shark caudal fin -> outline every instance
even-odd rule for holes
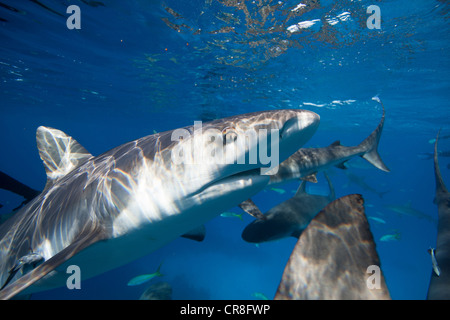
[[[438,133],[436,139],[434,146],[434,158],[433,156],[434,162],[434,167],[436,186],[436,193],[448,193],[448,191],[442,178],[439,166],[438,157],[438,142],[441,129]],[[436,204],[436,200],[435,198],[435,202]]]
[[[380,99],[377,97],[372,99],[378,101],[382,105],[383,111],[382,117],[380,122],[376,129],[362,142],[359,146],[365,150],[364,154],[360,156],[380,170],[387,172],[391,172],[388,168],[383,162],[378,152],[378,146],[384,124],[385,115],[385,111],[384,106]]]

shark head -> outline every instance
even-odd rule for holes
[[[139,219],[152,221],[159,220],[164,216],[182,213],[187,215],[191,211],[203,211],[204,215],[191,214],[200,218],[188,220],[197,223],[193,228],[204,222],[205,218],[216,215],[240,203],[263,189],[269,180],[268,173],[275,171],[279,163],[287,158],[312,137],[318,127],[320,119],[317,114],[306,110],[273,110],[239,115],[204,123],[197,122],[191,126],[144,137],[115,153],[132,153],[136,155],[134,161],[126,160],[124,169],[116,164],[115,170],[110,176],[110,183],[116,186],[115,190],[129,199],[112,195],[111,200],[122,199],[115,206],[129,212],[145,212]],[[119,219],[118,228],[127,228],[128,224]],[[135,176],[131,178],[126,172],[134,172]],[[129,167],[131,162],[135,168]]]

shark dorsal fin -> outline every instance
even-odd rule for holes
[[[302,181],[298,189],[297,190],[296,194],[293,196],[295,197],[300,195],[306,193],[306,181]]]
[[[93,156],[74,139],[63,132],[59,130],[47,127],[41,126],[37,130],[36,134],[37,146],[39,151],[40,157],[43,161],[47,176],[47,182],[45,189],[50,187],[60,178],[64,176],[68,173],[91,157]]]
[[[336,140],[338,141],[333,142],[330,146],[336,147],[337,146],[341,146],[340,140]]]

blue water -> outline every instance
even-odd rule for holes
[[[442,127],[442,135],[450,135],[450,109],[449,2],[432,0],[362,1],[316,1],[316,7],[303,0],[309,6],[295,10],[300,1],[231,1],[206,0],[124,1],[65,1],[61,0],[15,1],[0,0],[0,170],[36,189],[44,188],[46,177],[35,143],[35,129],[41,125],[57,128],[72,136],[94,155],[139,137],[192,124],[196,120],[209,120],[236,114],[269,109],[300,108],[312,110],[321,116],[321,125],[307,147],[323,147],[339,139],[345,146],[359,144],[377,125],[381,116],[381,106],[371,99],[378,94],[386,108],[386,121],[379,148],[380,155],[392,172],[385,173],[359,161],[350,170],[379,192],[387,192],[383,197],[350,183],[343,169],[331,169],[330,174],[338,197],[352,193],[362,193],[366,201],[366,215],[385,219],[386,225],[370,221],[387,284],[393,299],[425,299],[431,272],[431,260],[426,250],[436,242],[436,224],[416,217],[399,215],[383,206],[389,204],[407,204],[437,219],[437,207],[433,204],[434,180],[432,160],[418,158],[419,153],[434,151],[430,142]],[[289,238],[256,246],[241,240],[241,231],[253,218],[245,214],[244,219],[218,217],[207,223],[207,238],[200,243],[181,238],[137,261],[82,283],[82,290],[61,289],[35,294],[34,299],[137,299],[150,283],[162,280],[171,283],[174,299],[255,299],[251,294],[258,291],[273,299],[285,265],[297,239]],[[282,186],[286,193],[265,190],[253,198],[263,212],[293,195],[299,183]],[[163,260],[162,277],[142,286],[128,287],[127,282],[136,275],[154,272]],[[81,8],[81,30],[68,30],[66,9],[72,3]],[[9,213],[23,198],[0,189],[1,213]],[[366,7],[377,4],[381,11],[381,29],[368,29]],[[440,157],[440,165],[444,179],[450,186],[449,158]],[[312,21],[311,26],[292,34],[287,28],[303,21]],[[324,179],[319,175],[319,184],[310,186],[310,192],[327,193]],[[381,236],[398,231],[402,235],[398,241],[380,242]],[[442,139],[439,150],[450,150],[450,140]],[[239,213],[238,207],[229,210]]]

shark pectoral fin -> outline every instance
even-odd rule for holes
[[[203,225],[200,226],[182,235],[180,236],[191,240],[199,241],[200,242],[204,240],[206,232],[206,227]]]
[[[345,169],[349,169],[345,166],[345,163],[347,160],[343,162],[336,165],[334,166],[340,169],[347,170]]]
[[[47,127],[41,126],[37,130],[36,135],[36,139],[40,157],[43,161],[47,176],[47,183],[44,189],[46,189],[53,185],[59,178],[64,176],[82,163],[93,156],[74,139],[63,132],[59,130]]]
[[[242,210],[254,217],[261,220],[266,220],[267,218],[262,213],[255,203],[250,199],[247,200],[238,205]]]
[[[31,271],[4,288],[4,289],[0,291],[0,300],[6,300],[10,299],[36,282],[56,268],[71,258],[80,251],[97,242],[106,239],[106,236],[103,229],[102,230],[100,227],[82,231],[75,241],[67,247]]]
[[[317,180],[316,174],[317,176],[317,172],[315,173],[314,173],[304,177],[301,177],[300,180],[306,181],[314,183],[315,183],[319,182]]]
[[[45,259],[41,256],[35,253],[31,252],[30,254],[24,256],[17,261],[14,266],[10,269],[8,278],[7,279],[0,289],[1,290],[9,284],[9,283],[14,277],[18,271],[22,269],[25,274],[28,271],[30,267],[35,268],[38,264],[44,260]]]

